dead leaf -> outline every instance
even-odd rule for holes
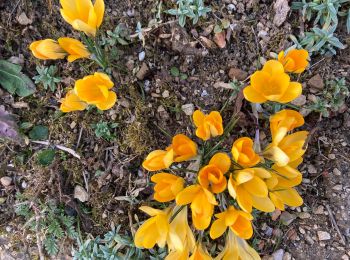
[[[16,102],[10,105],[14,108],[20,109],[23,108],[29,108],[28,103],[24,102]]]
[[[281,211],[278,209],[277,209],[273,212],[272,213],[271,219],[274,221],[276,221],[281,214]]]
[[[226,46],[225,31],[223,31],[219,33],[216,33],[214,37],[214,41],[218,46],[220,48],[225,48]]]
[[[214,88],[218,88],[231,89],[232,91],[232,86],[228,83],[227,83],[220,81],[221,82],[217,82],[214,84]]]
[[[214,42],[207,38],[203,36],[200,36],[199,39],[205,47],[211,49],[216,47]]]

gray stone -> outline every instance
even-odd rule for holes
[[[75,185],[74,192],[74,198],[78,199],[79,201],[84,202],[88,201],[89,197],[89,196],[86,190],[82,187],[78,185],[76,187]]]
[[[12,178],[7,176],[5,176],[0,179],[1,184],[5,187],[10,186],[12,182]]]
[[[331,239],[331,237],[329,233],[324,231],[317,231],[318,238],[320,241],[329,240]]]

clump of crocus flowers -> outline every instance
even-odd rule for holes
[[[114,85],[109,76],[105,73],[107,69],[107,64],[106,57],[95,39],[98,29],[101,25],[103,20],[105,9],[105,5],[103,0],[96,0],[94,4],[89,0],[60,0],[61,8],[60,12],[64,20],[72,26],[76,30],[81,32],[82,42],[76,39],[66,37],[62,37],[56,40],[52,39],[47,39],[35,41],[30,44],[29,48],[35,57],[42,60],[54,60],[67,58],[68,62],[73,62],[78,59],[87,58],[94,60],[101,68],[104,72],[97,72],[76,81],[74,88],[69,89],[65,97],[61,99],[60,111],[64,112],[81,111],[86,109],[89,105],[93,105],[102,110],[107,110],[114,106],[117,100],[116,94],[112,89]]]
[[[307,145],[308,131],[294,131],[304,125],[304,118],[297,110],[283,109],[269,116],[271,141],[262,148],[246,135],[233,141],[230,149],[222,145],[236,121],[232,119],[225,129],[221,115],[217,110],[206,114],[199,110],[195,111],[193,115],[195,134],[201,141],[197,143],[184,134],[175,135],[168,147],[163,150],[155,150],[146,157],[142,165],[144,169],[156,173],[151,176],[151,180],[154,184],[154,200],[163,203],[169,203],[168,207],[162,210],[144,206],[140,208],[151,217],[140,226],[135,235],[135,246],[142,248],[152,249],[156,244],[160,247],[167,246],[169,254],[165,259],[212,259],[203,241],[203,231],[208,229],[210,238],[214,240],[225,236],[226,244],[215,259],[260,259],[259,255],[247,242],[253,235],[253,209],[265,212],[272,212],[278,209],[284,211],[286,206],[295,207],[301,206],[303,201],[296,188],[302,182],[302,175],[298,168],[302,161]],[[284,104],[298,97],[301,92],[301,83],[291,81],[287,72],[301,73],[308,64],[304,50],[292,50],[286,55],[281,51],[278,60],[267,61],[262,70],[254,73],[251,78],[251,84],[244,89],[244,96],[249,101],[257,103],[272,101]],[[192,214],[190,226],[188,216],[189,210]],[[185,168],[186,161],[193,161]]]

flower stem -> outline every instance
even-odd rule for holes
[[[171,223],[182,210],[186,205],[182,205],[171,217],[169,223]]]

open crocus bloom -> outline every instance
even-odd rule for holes
[[[198,180],[202,187],[209,190],[214,193],[220,193],[226,189],[227,181],[224,175],[230,168],[231,163],[230,159],[228,155],[224,153],[217,153],[210,160],[208,165],[200,169],[198,176]]]
[[[66,37],[62,37],[58,39],[58,41],[59,45],[66,51],[68,55],[67,60],[70,62],[72,62],[80,58],[87,58],[91,55],[90,54],[87,49],[83,43],[75,39]]]
[[[258,253],[251,247],[249,245],[245,240],[241,238],[236,235],[231,231],[229,231],[226,240],[226,244],[223,250],[215,259],[218,260],[220,259],[225,260],[259,260],[261,259]]]
[[[300,158],[304,154],[306,150],[305,143],[308,135],[308,131],[299,131],[292,134],[285,136],[280,142],[276,144],[272,143],[273,144],[268,145],[263,154],[267,158],[273,161],[280,167],[285,166],[290,163]]]
[[[206,115],[202,112],[200,110],[196,110],[193,115],[193,118],[195,126],[197,127],[196,132],[196,136],[204,140],[205,141],[209,139],[211,137],[215,137],[223,134],[223,129],[222,118],[219,112],[215,111],[210,112],[210,114]]]
[[[206,248],[203,247],[202,243],[197,243],[197,244],[195,248],[193,253],[189,259],[190,260],[210,260],[212,259],[208,252],[207,252]]]
[[[281,51],[278,55],[278,60],[283,66],[286,72],[298,73],[298,74],[303,72],[309,64],[307,58],[308,60],[308,53],[306,50],[302,49],[300,50],[294,49],[292,50],[291,50],[285,55],[284,51]]]
[[[232,154],[235,161],[240,165],[244,167],[250,167],[254,166],[259,163],[261,159],[260,158],[258,154],[256,154],[253,148],[253,140],[247,137],[243,137],[238,139],[233,143],[232,150]]]
[[[274,206],[268,197],[268,189],[266,184],[264,180],[271,178],[271,173],[266,170],[262,168],[248,168],[246,169],[238,170],[231,174],[228,184],[228,189],[231,196],[236,199],[238,204],[240,208],[249,213],[251,212],[253,207],[261,211],[266,212],[273,212],[275,208]]]
[[[134,240],[136,247],[149,249],[154,247],[156,243],[160,247],[165,247],[169,230],[169,220],[170,216],[171,208],[168,208],[164,210],[160,210],[145,206],[140,207],[140,209],[152,217],[143,223],[137,231],[135,235],[135,239]]]
[[[304,123],[304,119],[302,115],[298,112],[293,110],[285,109],[278,112],[270,117],[270,127],[273,143],[278,143],[285,137],[288,132],[293,130],[294,129],[303,125]]]
[[[221,213],[215,215],[218,219],[213,222],[211,226],[210,232],[210,236],[213,240],[219,237],[225,232],[228,227],[238,236],[244,239],[249,239],[253,234],[253,230],[252,226],[251,221],[254,217],[248,213],[243,211],[237,210],[231,205],[227,210]]]
[[[74,90],[70,90],[66,95],[65,98],[61,99],[61,103],[60,110],[65,113],[75,111],[80,111],[85,110],[88,105],[83,101],[75,94]]]
[[[214,209],[214,205],[218,205],[214,195],[209,191],[200,185],[192,185],[187,187],[183,190],[177,195],[176,200],[177,205],[186,205],[191,203],[191,207],[193,223],[196,229],[200,230],[204,230],[209,226]]]
[[[273,101],[281,103],[287,103],[293,100],[299,96],[302,92],[302,87],[300,83],[296,82],[290,82],[290,78],[284,71],[283,65],[279,62],[275,60],[270,60],[265,63],[262,70],[256,72],[251,76],[250,85],[243,89],[244,96],[247,100],[253,103],[263,103],[267,101]]]
[[[173,162],[173,149],[171,149],[166,151],[164,150],[157,150],[153,151],[149,154],[148,155],[145,160],[142,164],[143,168],[144,168],[149,171],[153,171],[162,170],[170,167],[170,166]]]
[[[106,74],[98,72],[96,72],[92,75],[87,76],[82,79],[76,81],[74,89],[79,98],[89,104],[96,105],[97,108],[101,110],[105,110],[109,109],[116,103],[117,99],[116,93],[110,90],[114,84]]]
[[[39,59],[45,60],[54,59],[52,60],[59,59],[63,59],[67,54],[65,50],[54,40],[50,39],[44,39],[46,40],[41,40],[32,42],[29,47],[35,57]]]
[[[184,179],[180,177],[176,176],[172,174],[162,172],[154,175],[151,177],[151,181],[157,183],[154,187],[154,199],[160,202],[167,202],[175,199],[176,195],[182,190],[183,190],[184,184]]]
[[[96,31],[102,23],[105,9],[104,2],[103,0],[96,0],[94,6],[90,0],[60,0],[62,8],[60,10],[61,14],[65,21],[72,25],[75,30],[81,31],[90,36],[96,36]]]
[[[174,136],[172,140],[172,145],[170,146],[174,151],[174,161],[176,162],[180,162],[189,160],[197,156],[197,146],[195,142],[194,142],[189,138],[185,135],[181,134],[177,134],[179,135]]]

